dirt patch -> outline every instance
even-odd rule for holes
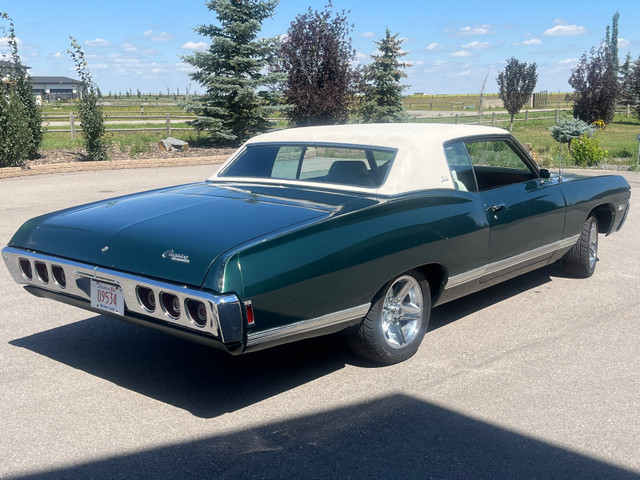
[[[232,148],[217,148],[191,147],[185,151],[174,151],[168,152],[161,149],[156,142],[148,143],[148,150],[143,152],[138,152],[133,155],[128,147],[124,152],[116,145],[109,146],[109,161],[116,161],[157,158],[161,159],[182,158],[230,155],[236,150]],[[86,162],[87,158],[82,148],[67,150],[44,150],[40,152],[39,158],[26,161],[24,166],[29,167],[35,165],[82,162]]]
[[[84,149],[42,150],[38,158],[26,161],[23,166],[0,168],[0,178],[79,171],[162,167],[169,166],[184,166],[222,163],[236,150],[232,148],[221,148],[191,147],[185,151],[164,151],[160,149],[157,143],[150,143],[149,148],[142,152],[130,153],[129,149],[123,151],[117,146],[112,145],[109,149],[109,160],[100,162],[87,161]]]

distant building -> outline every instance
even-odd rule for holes
[[[0,78],[4,81],[9,81],[15,76],[16,70],[14,63],[4,60],[0,60]],[[25,66],[26,70],[27,69],[31,68]]]
[[[42,100],[50,101],[56,101],[60,99],[73,99],[77,98],[80,81],[71,78],[62,76],[31,76],[33,93],[37,96],[39,95]],[[16,66],[11,62],[0,59],[0,78],[3,83],[12,83],[16,73]],[[31,68],[25,66],[26,70]]]
[[[58,76],[31,76],[32,85],[33,91],[35,95],[40,95],[49,102],[61,99],[73,99],[77,98],[80,81],[68,77]]]

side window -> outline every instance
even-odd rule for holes
[[[444,149],[446,157],[456,189],[463,191],[477,191],[476,182],[471,162],[464,145],[461,141],[445,145]]]
[[[271,174],[271,178],[275,178],[292,180],[297,178],[298,167],[304,147],[300,146],[284,146],[280,147],[276,156]]]
[[[538,177],[511,146],[507,141],[501,140],[492,141],[475,141],[465,142],[465,146],[472,164],[479,190],[485,190],[527,181]]]

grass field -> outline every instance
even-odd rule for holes
[[[556,166],[560,163],[558,143],[550,136],[549,127],[555,124],[555,111],[529,112],[524,111],[516,116],[512,133],[522,143],[531,143],[534,156],[542,166],[549,167]],[[638,148],[637,136],[640,132],[640,122],[635,116],[617,115],[613,122],[595,134],[600,142],[600,146],[608,152],[605,162],[611,165],[630,166],[635,164]],[[155,143],[167,136],[162,123],[140,123],[139,117],[135,123],[109,125],[108,128],[120,129],[143,128],[159,130],[154,131],[124,132],[108,132],[109,140],[132,155],[141,152],[149,152],[149,143]],[[129,114],[140,116],[142,105],[145,115],[164,115],[168,113],[176,117],[184,115],[184,111],[173,102],[173,96],[157,99],[155,97],[143,98],[144,102],[132,97],[126,100],[108,101],[109,105],[102,106],[107,118],[114,116],[125,117]],[[412,95],[405,97],[405,106],[411,103],[412,109],[419,110],[426,105],[433,104],[433,110],[463,111],[462,104],[467,106],[479,104],[479,95]],[[43,150],[76,148],[81,146],[80,136],[73,142],[68,133],[45,132]],[[71,104],[55,104],[43,106],[43,114],[51,121],[59,121],[54,115],[66,116],[76,108]],[[196,145],[206,142],[206,135],[190,130],[177,130],[171,135]],[[490,126],[495,115],[496,126],[508,128],[508,115],[489,110],[483,117],[483,124]],[[455,123],[455,116],[430,118],[415,118],[411,121],[437,123]],[[466,116],[460,115],[458,123],[478,123],[478,115]],[[566,94],[548,94],[548,101],[560,103],[566,100]],[[571,166],[573,162],[567,151],[567,146],[563,146],[562,164]],[[171,123],[172,129],[189,128],[184,119],[177,119]],[[560,118],[571,117],[571,112],[567,110],[557,112]],[[284,128],[284,122],[278,122],[275,128]],[[465,114],[471,113],[475,108],[466,108]],[[487,95],[490,100],[498,95]],[[436,109],[435,105],[442,105]]]
[[[407,95],[403,99],[403,104],[407,110],[467,110],[480,110],[480,94],[474,94],[429,95],[422,94]],[[548,93],[546,97],[547,104],[545,108],[565,108],[572,105],[567,93]],[[485,94],[485,98],[487,105],[484,109],[490,111],[496,109],[501,108],[498,94]]]

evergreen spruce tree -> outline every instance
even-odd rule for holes
[[[375,42],[378,47],[379,54],[372,56],[373,62],[365,69],[364,76],[366,84],[361,106],[361,113],[362,119],[365,123],[380,122],[400,122],[406,119],[406,113],[402,104],[402,91],[408,87],[400,84],[401,79],[408,76],[402,71],[408,65],[398,60],[407,54],[400,48],[404,40],[398,39],[398,34],[392,35],[387,27],[385,37],[378,42]]]
[[[274,110],[275,97],[273,88],[284,76],[274,73],[265,73],[265,67],[272,63],[277,43],[275,38],[259,39],[258,35],[263,21],[273,15],[278,0],[210,0],[205,3],[208,9],[215,12],[220,25],[200,25],[195,30],[198,34],[211,38],[211,44],[206,52],[196,51],[191,55],[183,57],[184,61],[197,69],[189,76],[207,90],[199,101],[184,104],[186,110],[197,114],[199,118],[189,123],[199,131],[207,131],[213,144],[238,145],[258,133],[268,130],[270,125],[267,119],[268,113]]]

